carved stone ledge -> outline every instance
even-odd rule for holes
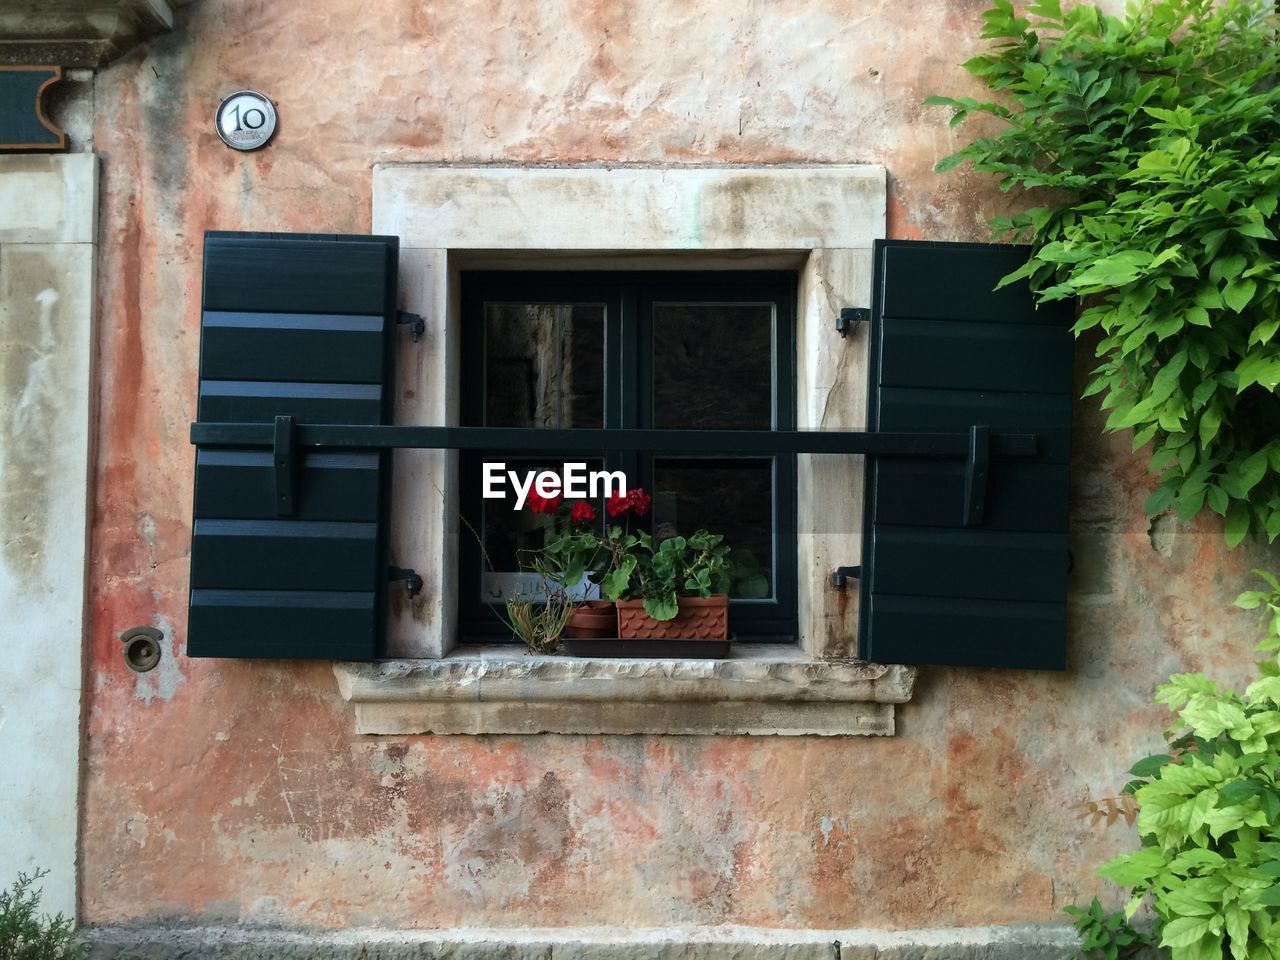
[[[7,0],[0,12],[0,64],[48,64],[75,67],[98,68],[153,37],[173,29],[175,8],[186,6],[192,0]]]
[[[442,659],[398,660],[367,664],[339,663],[333,666],[342,696],[356,706],[357,732],[370,734],[463,733],[850,735],[892,735],[895,704],[911,699],[915,668],[854,661],[814,661],[793,647],[742,644],[728,660],[598,659],[527,655],[507,646],[460,647]]]

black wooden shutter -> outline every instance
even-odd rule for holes
[[[370,660],[377,654],[386,578],[386,537],[390,463],[386,453],[318,452],[299,454],[292,474],[279,471],[271,448],[197,447],[187,653],[199,657],[260,657]],[[275,422],[281,415],[312,423],[380,424],[389,422],[398,248],[397,237],[378,237],[209,232],[205,240],[198,416],[200,422]]]
[[[1027,261],[1026,247],[879,240],[876,246],[871,338],[868,429],[886,431],[967,431],[973,426],[1038,435],[1037,455],[1031,459],[992,459],[986,479],[985,505],[980,517],[966,517],[965,461],[868,459],[860,632],[863,657],[877,661],[1054,669],[1065,668],[1068,471],[1072,391],[1072,305],[1036,306],[1025,282],[994,291],[1001,278]]]

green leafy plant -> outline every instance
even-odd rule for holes
[[[1261,675],[1242,694],[1227,690],[1200,674],[1175,675],[1157,690],[1156,702],[1166,704],[1179,718],[1166,735],[1170,751],[1143,759],[1130,772],[1137,778],[1126,786],[1138,805],[1137,825],[1142,849],[1113,858],[1098,873],[1132,892],[1124,914],[1129,917],[1148,899],[1158,919],[1159,942],[1170,950],[1174,960],[1280,960],[1280,657],[1280,586],[1272,575],[1262,573],[1270,590],[1243,594],[1236,603],[1248,609],[1264,608],[1268,633],[1257,649],[1270,654],[1260,665]]]
[[[1206,509],[1224,517],[1227,545],[1234,547],[1250,532],[1280,537],[1280,339],[1280,269],[1276,231],[1280,178],[1280,93],[1275,10],[1261,0],[1160,0],[1129,5],[1125,17],[1111,17],[1084,3],[1063,12],[1058,0],[1039,0],[1019,14],[1009,0],[996,0],[983,16],[990,50],[963,65],[1001,99],[930,97],[925,103],[953,107],[952,126],[975,114],[985,114],[1007,125],[998,136],[979,138],[937,165],[941,172],[968,161],[977,170],[996,174],[1001,188],[1030,190],[1043,204],[990,222],[994,234],[1032,243],[1030,262],[1004,281],[1028,278],[1043,301],[1082,297],[1085,305],[1074,331],[1099,331],[1098,364],[1084,395],[1103,394],[1107,431],[1133,430],[1134,450],[1151,443],[1149,466],[1160,486],[1144,505],[1149,514],[1173,507],[1184,521]]]
[[[0,890],[0,960],[78,960],[84,956],[84,951],[76,940],[73,923],[60,914],[50,917],[39,912],[41,894],[36,885],[49,871],[37,871],[31,875],[19,873],[18,878],[8,890]]]
[[[578,585],[589,576],[599,576],[603,571],[609,552],[594,528],[597,516],[594,507],[586,500],[565,501],[559,496],[545,498],[532,491],[527,498],[532,512],[546,515],[550,519],[544,533],[544,546],[538,550],[530,551],[527,565],[540,574],[547,580],[568,590]]]
[[[602,593],[608,599],[642,599],[645,612],[655,620],[670,621],[678,615],[680,596],[707,598],[714,594],[728,593],[733,577],[733,569],[729,557],[731,549],[723,543],[723,536],[700,529],[687,538],[680,536],[669,537],[656,544],[648,533],[622,534],[618,539],[626,552],[602,584]]]
[[[1075,928],[1081,942],[1078,956],[1084,960],[1125,960],[1151,945],[1151,937],[1133,928],[1122,911],[1106,911],[1095,897],[1088,907],[1066,906],[1063,911],[1073,918]]]

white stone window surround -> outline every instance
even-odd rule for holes
[[[798,429],[864,429],[867,344],[857,335],[842,339],[833,328],[839,308],[870,304],[872,242],[885,234],[886,172],[876,165],[633,167],[466,167],[411,164],[379,166],[373,172],[373,233],[399,236],[401,306],[424,316],[427,332],[419,344],[398,348],[395,421],[404,424],[458,424],[460,273],[468,269],[795,269],[799,276],[796,359]],[[532,656],[515,647],[459,645],[456,633],[458,541],[456,451],[396,451],[393,485],[391,563],[418,569],[426,584],[414,601],[392,588],[387,631],[389,662],[334,665],[342,695],[356,705],[359,733],[645,733],[892,734],[893,704],[910,699],[915,669],[856,661],[858,590],[834,591],[828,583],[832,568],[860,559],[863,459],[855,456],[798,456],[798,644],[744,644],[726,661],[598,660]]]

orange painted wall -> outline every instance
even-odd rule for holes
[[[183,643],[193,454],[186,435],[195,407],[202,231],[212,229],[367,232],[373,164],[391,161],[526,164],[878,162],[891,171],[890,234],[948,240],[985,239],[984,220],[1004,202],[984,176],[932,174],[932,165],[957,144],[944,112],[918,106],[929,93],[969,91],[958,64],[975,52],[981,4],[967,0],[904,4],[887,0],[469,0],[196,0],[174,33],[104,69],[97,78],[93,148],[103,159],[99,313],[99,422],[92,547],[92,634],[82,846],[82,918],[91,923],[176,921],[399,926],[729,923],[805,927],[923,927],[1060,918],[1061,905],[1094,894],[1093,866],[1133,840],[1124,829],[1103,833],[1077,823],[1071,803],[1116,792],[1131,761],[1156,745],[1165,715],[1147,705],[1154,685],[1171,672],[1194,668],[1237,680],[1251,661],[1252,619],[1228,606],[1266,554],[1225,553],[1214,526],[1149,525],[1139,510],[1149,482],[1126,440],[1099,440],[1100,417],[1089,401],[1080,403],[1074,489],[1071,669],[1065,676],[925,668],[893,739],[585,737],[358,737],[328,665],[200,661],[169,655],[160,671],[138,677],[123,667],[116,632],[135,623],[155,623]],[[265,152],[239,156],[216,139],[211,118],[221,96],[248,86],[280,103],[280,135]]]

